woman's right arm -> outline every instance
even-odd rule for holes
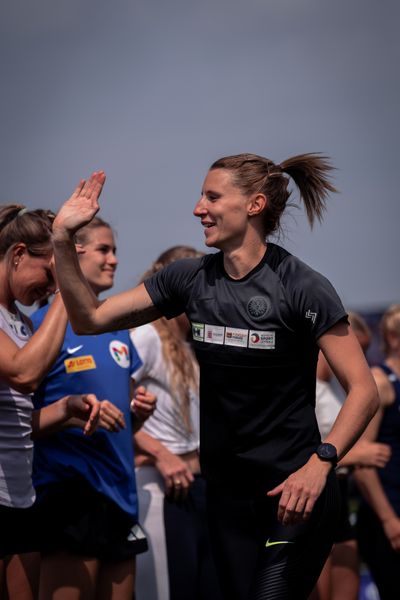
[[[24,394],[33,393],[51,367],[59,352],[64,338],[67,321],[67,316],[61,296],[57,294],[48,311],[41,325],[38,329],[23,347],[19,348],[4,331],[0,331],[0,377],[12,388]]]
[[[105,175],[101,171],[92,175],[88,181],[81,181],[72,195],[61,208],[53,224],[53,243],[58,281],[72,326],[77,334],[95,334],[113,330],[139,326],[160,317],[159,311],[155,308],[149,295],[143,284],[133,289],[111,297],[102,302],[99,301],[88,284],[80,268],[73,239],[77,230],[89,223],[99,209],[98,200],[105,181]]]

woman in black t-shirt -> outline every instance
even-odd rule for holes
[[[283,249],[267,240],[279,227],[280,219],[287,203],[289,176],[297,185],[311,225],[322,217],[327,193],[334,190],[328,179],[330,164],[320,155],[308,154],[290,158],[278,165],[265,158],[247,153],[218,160],[210,168],[194,211],[204,228],[206,245],[221,252],[198,259],[178,261],[135,289],[98,302],[80,274],[73,243],[74,232],[92,219],[99,207],[97,201],[106,177],[103,172],[94,173],[87,182],[82,182],[61,209],[54,223],[54,249],[62,294],[74,327],[83,334],[141,325],[163,315],[171,318],[185,311],[192,325],[192,333],[201,373],[201,461],[208,483],[208,507],[212,538],[224,595],[230,599],[307,598],[331,549],[338,508],[336,483],[333,471],[337,461],[354,444],[377,409],[376,388],[357,340],[349,328],[345,311],[330,282]],[[321,446],[315,415],[315,369],[320,349],[348,394],[334,427]]]

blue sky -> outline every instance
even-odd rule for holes
[[[88,176],[92,170],[104,169],[108,177],[102,200],[102,217],[110,221],[118,233],[119,267],[115,291],[134,285],[156,256],[169,246],[184,243],[203,248],[203,232],[192,211],[209,164],[222,155],[254,151],[278,162],[296,153],[319,151],[330,156],[335,167],[334,182],[341,192],[330,198],[324,223],[310,231],[301,207],[289,209],[280,243],[330,279],[348,308],[374,311],[400,299],[397,249],[400,220],[400,204],[397,197],[400,88],[398,72],[400,49],[398,30],[400,7],[394,0],[379,3],[369,0],[304,0],[271,2],[264,0],[168,0],[116,0],[112,3],[101,0],[16,0],[1,7],[0,36],[2,91],[0,96],[2,185],[0,203],[15,202],[57,209],[80,178]]]

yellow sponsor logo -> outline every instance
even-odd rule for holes
[[[65,368],[67,373],[72,373],[77,372],[94,369],[96,368],[96,364],[94,358],[90,354],[86,356],[82,356],[75,358],[71,358],[64,360]]]

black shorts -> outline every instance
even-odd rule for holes
[[[349,492],[348,487],[348,475],[338,475],[337,478],[341,501],[339,519],[337,527],[335,532],[334,543],[340,543],[351,540],[355,540],[356,536],[354,529],[350,522]]]
[[[39,550],[39,535],[38,524],[35,507],[23,508],[16,508],[0,505],[0,560],[8,555],[30,552],[34,552]]]
[[[132,517],[123,511],[112,501],[102,494],[93,489],[83,478],[76,477],[62,481],[37,488],[37,499],[36,506],[38,513],[41,530],[40,541],[40,549],[43,554],[62,551],[81,556],[92,557],[111,562],[118,562],[127,560],[147,550],[147,540],[139,524],[134,522]]]

